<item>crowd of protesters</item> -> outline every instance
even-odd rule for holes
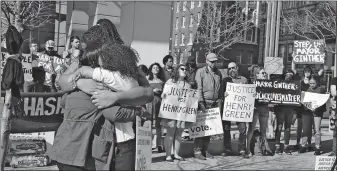
[[[86,31],[81,38],[73,35],[70,39],[70,47],[60,56],[55,50],[55,44],[53,40],[46,41],[44,51],[40,52],[36,43],[30,43],[30,51],[32,58],[32,80],[24,83],[20,51],[23,40],[15,28],[10,26],[6,34],[6,48],[9,55],[3,71],[2,80],[2,89],[6,90],[5,104],[14,116],[22,110],[22,103],[19,88],[23,87],[24,91],[33,92],[55,92],[59,91],[68,92],[64,95],[62,103],[65,109],[64,120],[60,126],[55,137],[51,158],[57,162],[60,170],[135,170],[135,117],[138,116],[152,120],[156,136],[156,147],[159,153],[166,152],[166,161],[186,160],[179,154],[184,130],[192,127],[194,123],[162,118],[159,117],[161,101],[167,97],[163,90],[166,85],[174,85],[182,88],[197,89],[201,93],[198,104],[198,109],[204,112],[208,109],[219,107],[222,114],[224,102],[227,96],[226,89],[227,83],[246,84],[253,84],[255,80],[267,80],[268,76],[263,67],[255,65],[250,68],[252,78],[246,78],[240,74],[239,64],[232,62],[228,64],[227,73],[223,74],[217,66],[218,56],[213,53],[206,54],[206,66],[198,68],[194,57],[190,57],[186,63],[174,66],[174,58],[170,55],[163,57],[163,66],[158,63],[153,63],[148,67],[144,65],[138,65],[139,56],[135,50],[125,45],[113,23],[106,19],[100,19],[97,23]],[[261,136],[267,139],[267,131],[270,127],[270,111],[273,110],[276,117],[276,129],[275,134],[276,148],[273,152],[266,143],[266,155],[270,155],[286,153],[290,155],[294,151],[301,153],[313,150],[315,155],[322,155],[321,144],[321,124],[323,113],[327,110],[325,105],[313,111],[308,110],[303,106],[278,105],[263,103],[256,101],[252,123],[236,122],[239,130],[239,155],[244,158],[250,158],[253,154],[250,148],[258,120]],[[281,79],[286,81],[301,80],[301,91],[305,91],[317,93],[327,93],[320,83],[324,69],[315,74],[309,65],[304,68],[303,74],[299,74],[294,64],[291,69],[285,71]],[[210,135],[194,139],[194,157],[201,160],[214,157],[208,151],[211,139]],[[234,155],[231,142],[231,121],[222,121],[223,127],[223,150],[222,157]],[[63,60],[62,66],[57,68],[52,65],[47,71],[39,62],[40,56],[48,56],[51,63],[57,60]],[[291,126],[297,120],[297,143],[292,149],[289,143]],[[331,84],[331,96],[335,101],[336,93],[336,78],[333,78]],[[336,134],[333,135],[334,145],[331,155],[336,155]],[[281,134],[284,124],[284,145],[281,144]],[[314,130],[315,149],[310,145]],[[163,130],[167,131],[163,140]]]

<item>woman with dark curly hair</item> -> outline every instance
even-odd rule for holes
[[[152,120],[154,123],[156,130],[156,146],[158,150],[159,153],[165,152],[164,151],[162,139],[162,132],[160,124],[160,118],[158,117],[160,109],[161,101],[161,95],[163,88],[164,82],[165,84],[164,71],[162,67],[161,67],[159,63],[154,63],[150,65],[148,72],[149,72],[147,77],[151,87],[153,88],[154,95],[154,99],[151,103],[147,104],[147,108],[148,110],[152,115]]]
[[[181,137],[184,130],[185,129],[191,128],[194,124],[191,122],[187,122],[162,118],[161,121],[160,125],[161,125],[167,129],[167,132],[165,138],[166,161],[171,162],[175,159],[177,160],[184,161],[185,159],[179,156],[179,152],[181,143]],[[192,88],[188,81],[187,72],[187,66],[182,64],[175,68],[175,69],[172,74],[172,78],[168,80],[165,84],[165,86],[170,85],[178,86],[179,87],[188,89]],[[166,94],[162,93],[162,99],[166,99]],[[174,154],[170,154],[173,150]]]

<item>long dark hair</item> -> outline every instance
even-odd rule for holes
[[[173,72],[172,78],[171,78],[173,83],[176,83],[179,79],[180,75],[179,77],[179,73],[180,67],[185,66],[186,68],[188,67],[184,64],[181,64],[176,67],[175,68]],[[188,82],[187,70],[186,72],[186,76],[184,77],[184,81],[187,82]]]
[[[102,26],[103,32],[108,35],[107,39],[113,43],[124,44],[124,42],[121,38],[116,27],[110,20],[106,19],[101,19],[97,21],[97,26],[98,24],[101,28]]]
[[[152,69],[155,65],[158,66],[159,70],[158,75],[157,74],[158,79],[159,79],[164,82],[165,80],[164,75],[164,71],[162,67],[161,67],[159,63],[154,63],[150,65],[148,72],[148,78],[149,80],[153,80],[154,76],[153,77]]]
[[[7,51],[10,55],[17,54],[19,53],[23,42],[22,36],[21,35],[13,25],[10,25],[8,28],[7,32],[5,34],[6,41],[6,45]]]

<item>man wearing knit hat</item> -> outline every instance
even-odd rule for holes
[[[221,72],[217,69],[215,65],[218,60],[217,55],[213,53],[209,53],[206,57],[207,66],[204,67],[197,70],[195,78],[197,85],[197,89],[201,92],[201,96],[199,100],[199,106],[202,111],[212,108],[221,107],[223,102],[223,94],[224,96],[222,78]],[[195,158],[202,160],[206,160],[206,158],[213,158],[213,156],[207,152],[210,141],[210,136],[206,136],[204,137],[196,138],[194,144],[194,152]]]

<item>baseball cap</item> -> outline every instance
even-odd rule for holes
[[[45,46],[47,47],[45,48],[54,48],[55,42],[53,40],[49,40],[47,41]]]
[[[211,61],[217,61],[218,59],[217,55],[214,53],[210,53],[206,56],[206,60]]]

